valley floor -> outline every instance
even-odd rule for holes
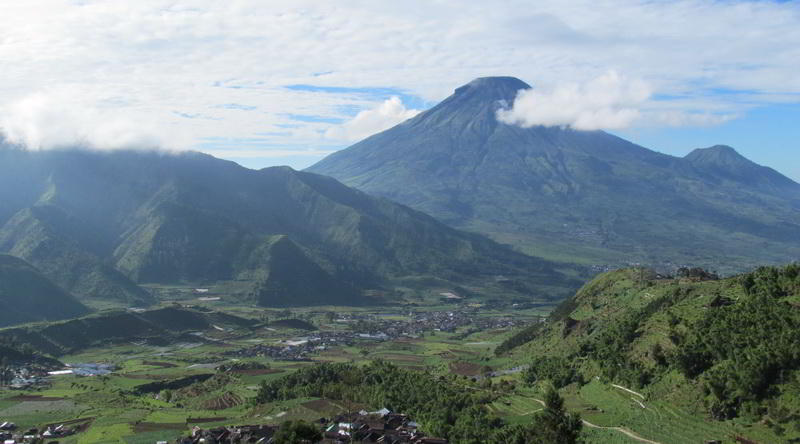
[[[320,398],[303,398],[257,405],[250,402],[262,381],[280,378],[301,368],[323,362],[358,362],[381,359],[407,369],[443,375],[458,374],[457,383],[467,390],[484,391],[492,400],[489,409],[507,422],[525,424],[542,406],[540,391],[523,383],[521,377],[526,357],[511,355],[497,358],[492,350],[518,326],[537,322],[551,307],[493,310],[461,302],[453,304],[418,307],[345,308],[333,307],[284,310],[256,310],[239,307],[228,308],[229,313],[270,318],[253,329],[236,330],[220,328],[197,334],[195,339],[160,346],[138,341],[98,347],[60,358],[64,363],[109,363],[117,367],[110,375],[85,377],[70,375],[51,376],[48,384],[22,390],[0,389],[0,422],[13,421],[22,430],[64,424],[78,433],[58,439],[60,443],[126,442],[135,443],[173,442],[196,426],[207,428],[224,425],[277,424],[294,419],[312,421],[362,409],[377,411],[382,405],[357,405],[339,400]],[[731,422],[710,421],[699,415],[610,384],[595,380],[579,388],[571,386],[562,391],[569,411],[578,411],[584,421],[583,436],[587,443],[687,443],[715,439],[733,443],[736,436],[744,436],[761,443],[776,442],[768,429],[757,426],[746,428]],[[410,337],[398,334],[377,335],[384,327],[423,324],[425,329]],[[293,319],[318,326],[320,330],[302,330],[291,328],[302,324],[279,319]],[[206,301],[213,309],[220,309],[218,301]],[[451,322],[465,316],[469,321]],[[297,350],[278,353],[274,350]]]

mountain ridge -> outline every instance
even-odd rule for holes
[[[0,328],[24,322],[47,321],[60,320],[86,314],[89,310],[71,295],[66,292],[45,277],[33,266],[21,259],[8,255],[0,254],[0,313]]]
[[[375,302],[361,295],[365,290],[391,287],[392,280],[412,276],[430,276],[448,285],[463,281],[504,292],[493,276],[504,275],[519,282],[525,297],[561,297],[578,283],[555,269],[563,265],[524,256],[478,235],[459,232],[416,210],[351,189],[331,178],[281,167],[252,170],[196,152],[170,154],[144,151],[97,152],[74,149],[35,152],[0,148],[0,207],[0,250],[37,261],[43,270],[65,287],[73,288],[77,297],[117,299],[126,305],[137,299],[122,290],[144,291],[139,284],[223,285],[228,298],[275,306],[333,303],[351,305]],[[4,200],[24,185],[29,187],[23,197]],[[82,282],[76,276],[94,276],[86,286]]]

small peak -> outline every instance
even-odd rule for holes
[[[703,162],[727,160],[748,161],[745,157],[740,154],[732,147],[725,145],[716,145],[706,148],[697,148],[685,156],[685,159],[694,162]]]
[[[727,145],[714,145],[714,146],[698,149],[703,150],[710,152],[715,152],[729,154],[734,154],[739,155],[739,153],[733,148]]]

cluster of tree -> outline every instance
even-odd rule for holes
[[[707,310],[701,318],[689,326],[684,335],[674,335],[678,346],[672,360],[675,366],[688,377],[702,379],[708,398],[709,410],[715,418],[725,419],[743,415],[758,419],[766,413],[767,405],[764,401],[779,396],[778,386],[796,380],[800,364],[800,310],[785,299],[800,292],[800,265],[792,265],[781,269],[764,267],[740,278],[745,294],[736,303]]]
[[[563,357],[545,356],[533,360],[529,367],[525,371],[523,375],[524,382],[531,384],[544,380],[550,381],[555,388],[560,388],[568,385],[574,382],[582,383],[583,381],[581,376],[574,366],[574,362]]]
[[[30,344],[21,342],[14,336],[0,336],[0,360],[4,361],[8,363],[15,361],[23,361],[27,359],[35,359],[36,355],[36,351]]]
[[[278,429],[272,439],[277,444],[315,443],[322,439],[322,432],[314,425],[301,420],[293,421],[290,420],[283,423]]]
[[[497,346],[494,351],[497,356],[500,356],[522,345],[532,341],[539,333],[542,330],[543,324],[539,322],[530,325],[515,333],[513,335],[506,339]]]
[[[373,361],[366,365],[346,364],[321,364],[305,368],[279,379],[263,382],[255,399],[256,404],[305,397],[318,397],[383,407],[408,414],[423,425],[426,433],[461,443],[495,443],[540,442],[570,443],[576,441],[581,425],[579,416],[564,411],[563,402],[554,390],[548,396],[549,407],[533,417],[531,423],[524,426],[510,426],[489,412],[485,405],[495,400],[481,390],[467,390],[450,378],[434,376],[428,373],[406,370],[382,361]]]
[[[677,270],[677,277],[682,278],[691,279],[700,281],[709,280],[719,280],[719,275],[715,272],[706,270],[700,267],[682,267]]]
[[[0,367],[0,387],[2,387],[10,384],[14,377],[14,373],[10,367],[6,366],[6,364],[2,364]]]
[[[672,290],[652,299],[644,306],[620,315],[596,327],[596,332],[582,339],[577,350],[567,357],[536,357],[524,376],[529,383],[547,379],[558,387],[574,382],[581,382],[580,370],[575,367],[576,363],[588,359],[594,364],[585,368],[598,369],[604,378],[631,386],[645,387],[671,371],[677,371],[704,387],[707,409],[712,417],[720,420],[741,417],[752,421],[773,418],[776,430],[782,427],[779,422],[800,420],[800,359],[800,263],[783,267],[764,267],[738,278],[739,287],[729,281],[716,286],[690,287],[673,284]],[[647,360],[642,354],[634,353],[633,346],[644,330],[644,325],[656,314],[666,314],[669,343],[667,348],[656,342],[650,347]],[[681,303],[698,295],[698,291],[718,294],[696,318],[679,317]],[[692,272],[688,274],[699,278],[704,273]]]
[[[517,332],[502,342],[495,349],[495,355],[500,356],[516,348],[534,340],[540,332],[545,328],[545,323],[537,322],[528,326]],[[559,304],[549,316],[548,321],[552,323],[565,319],[578,305],[574,298],[568,298]]]

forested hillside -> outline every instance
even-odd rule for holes
[[[71,320],[10,328],[0,329],[0,341],[17,344],[29,350],[56,356],[92,347],[105,346],[120,342],[142,341],[157,344],[165,344],[185,333],[214,329],[213,326],[246,329],[254,323],[253,321],[214,311],[202,311],[185,308],[167,307],[140,312],[120,311],[108,311]]]
[[[666,400],[691,410],[701,408],[700,414],[717,421],[735,419],[741,422],[767,424],[776,435],[790,438],[800,435],[800,334],[800,265],[795,264],[782,267],[764,267],[743,275],[722,279],[701,270],[684,270],[676,277],[659,276],[645,269],[627,269],[601,275],[586,285],[554,313],[546,324],[532,326],[516,334],[497,349],[500,354],[508,353],[531,364],[525,378],[530,382],[549,379],[557,386],[582,385],[594,379],[624,385],[643,392],[648,399]]]
[[[396,411],[409,414],[418,421],[426,434],[446,438],[455,443],[471,444],[490,443],[534,443],[539,444],[574,443],[580,433],[582,424],[579,415],[565,411],[563,401],[553,389],[546,393],[544,407],[525,424],[510,425],[491,413],[487,406],[494,401],[493,395],[459,383],[456,375],[435,377],[431,374],[407,370],[385,362],[373,361],[366,365],[342,364],[323,364],[305,368],[285,377],[261,384],[255,403],[262,403],[308,397],[321,397]]]
[[[79,316],[87,313],[88,309],[68,293],[43,276],[37,269],[20,259],[7,255],[0,254],[0,327],[27,322],[64,319]]]
[[[459,285],[472,287],[479,293],[508,294],[530,298],[562,298],[580,284],[562,271],[575,275],[576,271],[562,265],[526,256],[480,236],[454,230],[423,214],[400,205],[353,190],[330,178],[277,166],[257,171],[199,153],[172,154],[138,151],[101,152],[76,149],[35,152],[0,144],[0,251],[31,261],[44,274],[83,301],[115,301],[121,305],[146,305],[155,300],[140,284],[221,285],[232,299],[268,306],[385,303],[394,301],[363,297],[365,290],[392,290],[397,280],[433,282],[435,287]]]

